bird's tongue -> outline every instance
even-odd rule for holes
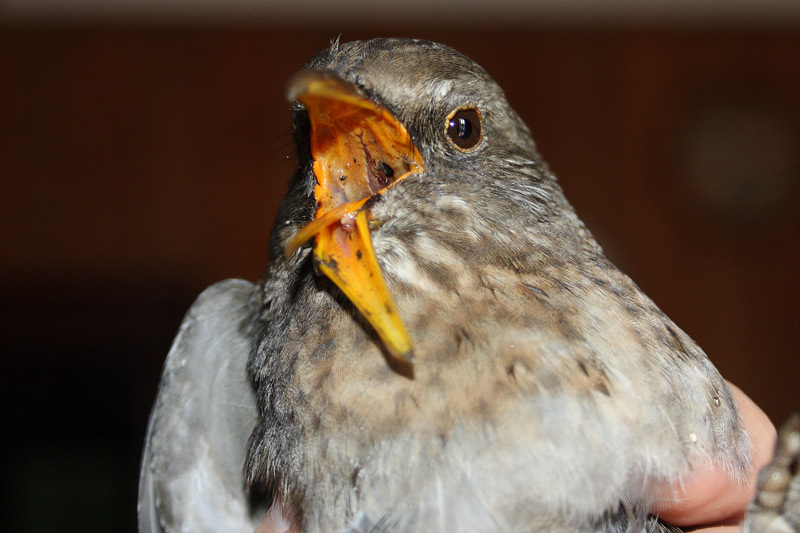
[[[369,228],[372,217],[365,203],[410,174],[422,172],[422,159],[404,126],[383,106],[361,95],[357,88],[330,72],[302,71],[289,84],[288,99],[299,101],[307,110],[311,125],[310,146],[314,160],[313,169],[317,179],[315,194],[318,207],[313,221],[300,231],[286,248],[287,257],[309,239],[314,238],[314,260],[319,270],[336,284],[371,324],[392,356],[410,361],[412,352],[411,341],[386,286],[372,246]]]

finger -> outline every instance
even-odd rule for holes
[[[276,497],[267,513],[256,529],[254,533],[299,533],[299,529],[289,522],[283,511],[282,501],[280,497]]]
[[[680,526],[717,523],[735,517],[741,517],[747,504],[753,496],[758,472],[769,460],[773,453],[776,436],[775,427],[763,411],[735,385],[729,384],[740,410],[743,425],[750,434],[753,444],[753,468],[744,484],[733,482],[725,471],[715,464],[699,468],[693,478],[684,483],[682,488],[677,488],[677,497],[675,502],[659,512],[659,517],[670,523]],[[725,531],[725,529],[716,528],[709,531]]]

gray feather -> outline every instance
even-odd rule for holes
[[[252,343],[250,331],[254,311],[251,302],[255,288],[253,284],[240,280],[227,280],[214,285],[203,292],[187,313],[165,363],[158,395],[149,423],[140,479],[139,528],[142,533],[179,532],[229,532],[253,531],[259,520],[252,515],[244,489],[242,467],[248,437],[256,423],[257,413],[254,391],[247,378],[246,365]]]

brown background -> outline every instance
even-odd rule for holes
[[[346,40],[382,35],[422,36],[450,44],[482,64],[505,88],[510,101],[531,128],[543,154],[559,176],[569,197],[611,255],[674,320],[701,344],[725,375],[749,393],[777,422],[800,405],[798,241],[800,237],[800,33],[793,28],[637,27],[434,28],[409,31],[255,26],[138,24],[0,25],[0,289],[2,296],[2,395],[4,410],[2,522],[3,530],[133,531],[136,473],[147,413],[155,392],[159,369],[183,313],[201,288],[224,277],[258,278],[267,260],[266,241],[275,210],[293,166],[289,107],[282,95],[286,78],[341,30]]]

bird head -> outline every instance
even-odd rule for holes
[[[567,206],[553,178],[539,158],[527,127],[507,103],[502,90],[481,67],[449,47],[426,41],[403,39],[381,39],[343,44],[336,43],[319,54],[289,81],[287,97],[295,103],[295,129],[300,168],[293,185],[314,201],[308,215],[313,219],[283,243],[287,259],[308,242],[313,242],[313,260],[317,271],[331,279],[371,324],[390,356],[411,362],[413,344],[384,279],[381,264],[388,259],[377,255],[370,234],[402,213],[396,208],[392,214],[379,204],[404,203],[408,209],[429,210],[421,215],[428,234],[438,228],[446,231],[437,238],[458,240],[456,233],[470,230],[453,226],[450,232],[437,214],[448,210],[441,205],[468,205],[489,226],[500,242],[513,241],[517,226],[503,223],[512,219],[527,228],[547,217],[554,207]],[[426,191],[409,192],[427,186]],[[382,209],[385,216],[375,216]]]

